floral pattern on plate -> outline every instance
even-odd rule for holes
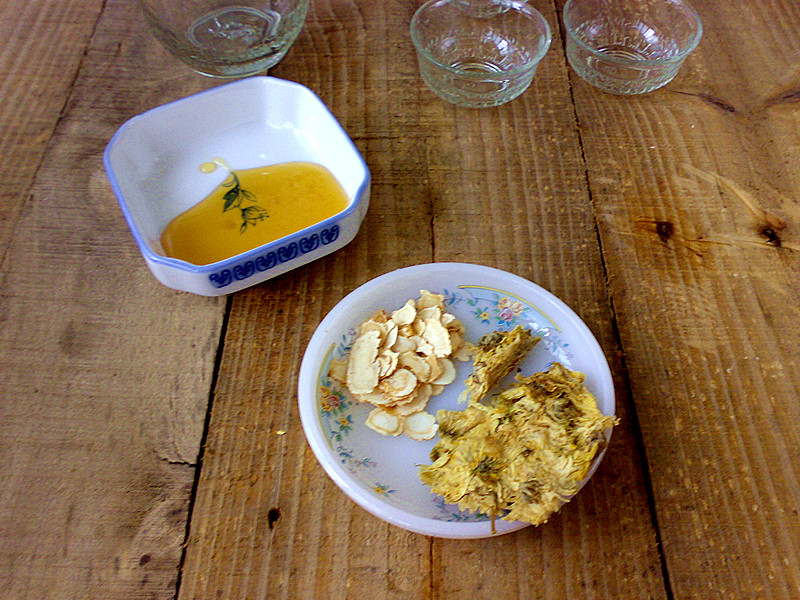
[[[419,502],[419,492],[408,495],[401,479],[393,480],[386,479],[395,475],[376,455],[368,451],[376,440],[390,446],[396,438],[384,437],[367,429],[363,424],[371,408],[352,399],[348,390],[328,376],[330,361],[346,357],[356,336],[356,330],[352,327],[342,335],[338,343],[331,347],[321,369],[318,380],[319,413],[325,434],[331,447],[338,455],[340,461],[357,480],[374,494],[398,506],[407,507]],[[484,333],[496,330],[509,330],[519,325],[527,327],[542,339],[540,343],[547,355],[546,365],[556,361],[569,365],[572,354],[568,343],[560,337],[561,329],[542,310],[520,298],[498,289],[471,285],[460,285],[453,289],[444,289],[437,292],[443,295],[447,310],[459,318],[466,327],[467,339],[475,344]],[[428,518],[451,522],[483,522],[489,520],[489,516],[460,511],[457,506],[446,503],[440,496],[429,493]],[[463,379],[471,369],[471,363],[464,363],[459,372],[461,377],[450,386],[455,389],[454,398],[463,388]],[[460,409],[451,399],[449,404],[435,407],[429,404],[429,413],[439,408]],[[425,447],[426,455],[437,441],[435,437],[430,443],[415,442]],[[360,443],[350,437],[357,430],[361,436]],[[399,307],[383,307],[392,310]]]
[[[572,356],[568,349],[568,344],[559,337],[560,328],[541,310],[506,292],[487,287],[466,285],[458,287],[458,292],[454,293],[445,290],[446,303],[451,306],[462,302],[469,306],[472,317],[481,324],[490,326],[494,330],[510,330],[519,325],[527,327],[541,337],[541,342],[555,360],[567,364]]]
[[[328,378],[329,360],[347,355],[358,325],[378,310],[397,308],[424,289],[446,296],[449,311],[464,323],[467,339],[474,343],[490,331],[510,329],[519,324],[526,324],[543,339],[497,388],[508,387],[517,372],[525,375],[544,370],[555,360],[586,375],[586,385],[597,398],[603,414],[614,415],[614,387],[608,363],[595,337],[579,316],[555,296],[528,279],[494,268],[475,264],[448,262],[419,264],[390,271],[364,283],[341,299],[322,320],[308,343],[298,376],[298,406],[306,439],[324,471],[344,493],[370,514],[409,531],[438,537],[468,539],[488,537],[522,529],[526,523],[497,520],[493,524],[483,515],[465,514],[432,493],[419,479],[419,465],[430,464],[430,451],[438,440],[416,441],[406,436],[383,437],[363,425],[372,405],[354,402],[348,392]],[[457,399],[472,368],[471,362],[457,362],[457,380],[428,402],[427,413],[436,414],[438,410],[463,410]]]

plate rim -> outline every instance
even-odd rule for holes
[[[431,262],[394,269],[368,280],[341,298],[328,312],[315,329],[305,350],[298,375],[298,403],[303,430],[307,441],[318,462],[326,473],[349,498],[366,511],[384,521],[412,532],[434,537],[457,539],[475,539],[498,536],[530,526],[526,522],[496,520],[493,534],[489,521],[475,522],[452,522],[414,515],[382,501],[351,479],[344,468],[334,461],[328,460],[327,440],[323,434],[320,412],[314,408],[319,367],[317,357],[324,359],[325,350],[321,343],[332,329],[332,325],[355,300],[400,277],[418,275],[430,276],[438,270],[468,269],[477,281],[499,277],[531,290],[533,294],[554,304],[589,343],[589,353],[603,360],[598,361],[598,372],[592,373],[605,394],[608,414],[615,415],[616,408],[614,384],[608,360],[594,334],[572,308],[555,295],[536,283],[519,275],[493,267],[468,262]],[[595,460],[581,487],[589,481],[604,457],[605,447]]]

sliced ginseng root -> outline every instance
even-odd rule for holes
[[[435,434],[438,428],[436,418],[432,415],[424,411],[417,412],[409,416],[404,419],[403,430],[405,434],[413,439],[421,441],[431,439]]]
[[[432,439],[438,429],[434,416],[424,412],[429,399],[455,380],[457,370],[452,360],[467,361],[475,348],[464,339],[465,327],[455,316],[445,310],[444,296],[421,289],[419,299],[410,299],[401,307],[393,311],[380,310],[359,326],[348,356],[345,360],[332,360],[329,370],[330,377],[344,385],[359,402],[369,403],[376,407],[369,415],[366,426],[383,435],[394,436],[403,433],[416,440]]]

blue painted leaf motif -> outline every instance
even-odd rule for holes
[[[310,252],[314,250],[319,246],[320,242],[319,235],[317,234],[313,234],[307,238],[301,238],[299,245],[301,253],[306,253]]]
[[[277,252],[277,256],[279,261],[283,263],[293,259],[298,255],[298,245],[295,241],[286,246],[279,248]]]
[[[327,244],[331,243],[337,239],[339,235],[340,230],[338,225],[334,225],[328,229],[323,229],[320,235],[323,244]]]
[[[247,278],[253,275],[255,271],[255,266],[253,261],[247,261],[242,265],[238,265],[233,268],[233,275],[236,280],[242,280]]]
[[[224,269],[218,273],[210,274],[209,279],[217,288],[221,288],[226,286],[230,284],[233,280],[231,271],[228,269]]]
[[[275,252],[271,251],[266,254],[267,255],[260,256],[255,259],[255,268],[260,272],[265,271],[275,266],[278,262]]]
[[[242,224],[240,228],[240,232],[243,233],[249,225],[256,225],[257,221],[265,219],[269,216],[266,210],[256,205],[241,208]]]

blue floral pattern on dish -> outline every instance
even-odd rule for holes
[[[396,490],[385,484],[363,477],[364,469],[372,469],[377,467],[377,462],[370,457],[356,458],[354,450],[341,444],[354,428],[354,418],[352,412],[353,402],[348,396],[346,391],[338,383],[323,375],[320,379],[319,391],[320,413],[331,443],[338,443],[336,449],[340,462],[347,467],[352,474],[357,475],[377,494],[387,496],[396,493]],[[343,355],[347,353],[352,342],[348,343],[344,339],[338,350]]]
[[[487,515],[480,513],[471,513],[458,510],[457,505],[446,503],[443,497],[437,495],[432,498],[433,504],[439,508],[440,514],[433,516],[433,519],[451,522],[482,522],[490,519]]]
[[[332,441],[341,442],[351,432],[353,425],[353,416],[349,412],[352,402],[338,384],[326,377],[321,380],[319,390],[320,414],[327,424],[326,428]]]
[[[355,473],[359,469],[376,467],[377,463],[370,458],[356,459],[353,450],[340,445],[336,449],[341,463],[348,467],[348,469],[351,473]]]
[[[307,237],[300,238],[299,242],[293,241],[273,251],[236,265],[231,269],[227,268],[208,276],[213,285],[218,288],[226,287],[235,281],[240,281],[248,278],[258,272],[269,270],[279,264],[290,261],[303,254],[316,250],[321,245],[327,245],[339,238],[340,228],[335,224],[328,228],[323,229],[318,233],[314,233]]]

